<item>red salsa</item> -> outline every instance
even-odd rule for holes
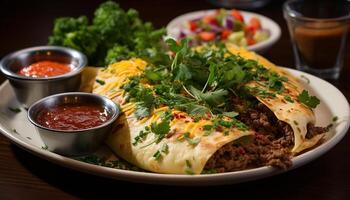
[[[50,108],[42,110],[38,115],[37,122],[41,125],[48,128],[62,130],[78,130],[90,128],[98,126],[102,124],[107,121],[110,117],[109,113],[101,106],[92,105],[88,104],[79,105],[75,104],[63,104],[65,105],[60,105]]]
[[[24,76],[33,77],[49,77],[61,75],[67,73],[71,71],[69,64],[45,60],[46,61],[42,61],[36,62],[32,64],[21,69],[18,73],[19,74]]]

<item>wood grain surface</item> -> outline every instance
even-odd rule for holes
[[[350,139],[348,135],[333,149],[320,158],[303,167],[277,176],[257,181],[233,185],[209,187],[175,187],[129,183],[90,175],[58,166],[35,156],[10,143],[4,136],[0,135],[0,199],[100,199],[104,197],[116,199],[127,196],[132,198],[139,194],[150,198],[187,197],[214,194],[217,200],[220,196],[229,195],[233,199],[246,199],[251,198],[272,199],[350,199]],[[1,0],[0,7],[0,57],[12,51],[27,47],[46,44],[51,31],[54,18],[61,16],[73,16],[86,15],[91,17],[96,6],[103,1],[91,0],[68,0],[46,1],[32,0],[28,1],[10,0]],[[191,11],[205,9],[216,8],[206,1],[194,0],[124,0],[119,2],[122,8],[127,9],[131,7],[139,10],[141,17],[146,20],[151,21],[158,27],[165,26],[170,20],[178,15]],[[269,5],[256,11],[275,20],[282,27],[282,37],[264,56],[279,65],[293,68],[294,63],[290,40],[286,25],[282,15],[282,1],[271,1]],[[347,50],[344,68],[340,80],[331,82],[342,91],[348,100],[350,99],[350,54]],[[0,75],[0,82],[4,82],[4,77]]]

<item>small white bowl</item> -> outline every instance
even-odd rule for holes
[[[244,11],[240,11],[245,21],[249,21],[251,17],[256,17],[260,19],[262,27],[270,32],[270,37],[266,40],[253,45],[248,46],[247,49],[259,53],[263,53],[267,50],[274,44],[275,44],[281,35],[281,30],[278,24],[271,19],[262,15],[256,13]],[[170,37],[177,38],[180,32],[180,30],[184,28],[187,21],[200,18],[207,15],[213,14],[217,11],[213,9],[214,10],[205,10],[192,12],[181,15],[175,18],[169,22],[166,28],[167,29],[167,33]]]

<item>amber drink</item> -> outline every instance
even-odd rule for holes
[[[296,67],[300,70],[306,71],[326,79],[336,79],[339,77],[343,63],[346,43],[349,26],[350,12],[350,3],[347,1],[316,1],[291,0],[286,2],[284,6],[284,15],[287,21],[291,37],[295,59]]]

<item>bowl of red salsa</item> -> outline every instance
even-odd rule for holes
[[[112,132],[114,124],[120,112],[118,106],[111,100],[105,97],[90,93],[74,92],[69,93],[63,93],[50,96],[42,99],[32,105],[28,110],[28,119],[37,129],[48,150],[64,155],[73,156],[79,156],[89,154],[97,150],[101,145],[108,134]]]
[[[9,81],[16,94],[17,100],[26,107],[28,107],[36,101],[44,97],[57,93],[77,91],[80,85],[81,72],[87,63],[87,58],[83,53],[69,48],[53,46],[40,46],[25,49],[14,52],[4,57],[0,63],[0,69]]]

